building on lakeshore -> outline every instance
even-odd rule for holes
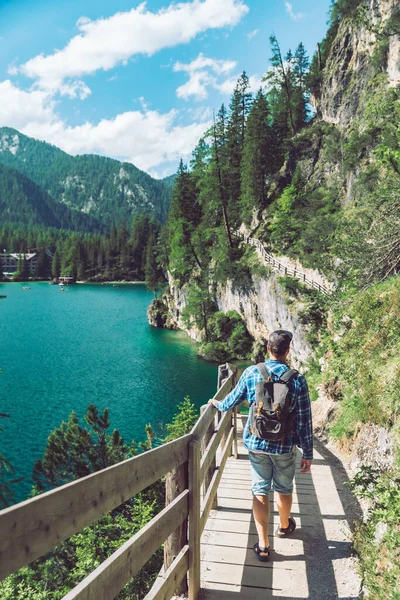
[[[38,255],[36,252],[20,253],[14,253],[3,251],[0,255],[0,261],[2,269],[3,275],[6,277],[12,277],[18,269],[19,263],[20,261],[25,259],[27,263],[29,270],[30,276],[34,275],[36,270]],[[50,250],[46,250],[46,253],[51,261],[53,257],[53,253]]]
[[[0,258],[2,269],[4,276],[12,277],[17,270],[20,261],[25,259],[28,265],[30,275],[34,274],[37,264],[37,253],[14,253],[4,252],[0,254]]]

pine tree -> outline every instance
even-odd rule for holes
[[[229,247],[233,248],[233,243],[229,219],[228,200],[228,187],[226,183],[227,163],[227,150],[228,152],[226,121],[226,112],[223,104],[214,122],[211,132],[212,138],[212,159],[210,164],[212,181],[212,193],[209,197],[215,200],[212,205],[216,206],[217,226],[218,224],[218,215],[221,213],[225,231]]]
[[[157,295],[157,291],[165,282],[165,278],[162,270],[158,264],[156,255],[157,247],[157,238],[154,230],[152,227],[146,248],[145,277],[145,281],[148,288],[153,291],[155,298]]]
[[[247,121],[242,162],[241,197],[241,211],[243,220],[250,223],[253,209],[264,208],[266,204],[267,180],[268,175],[272,175],[280,166],[279,146],[276,134],[270,124],[270,110],[266,96],[261,88],[256,97]]]
[[[84,417],[87,427],[80,426],[79,420],[74,411],[70,415],[68,421],[64,422],[49,435],[46,448],[42,458],[36,461],[33,471],[33,480],[38,490],[42,491],[55,487],[97,471],[123,460],[129,456],[131,450],[124,442],[118,431],[108,432],[110,426],[108,408],[100,414],[95,405],[90,404]]]
[[[37,262],[35,272],[35,277],[42,279],[49,277],[51,268],[50,259],[45,250],[45,248],[41,248],[37,255]]]
[[[294,116],[295,126],[297,131],[301,129],[307,121],[309,113],[308,104],[309,96],[306,87],[306,78],[310,65],[310,61],[302,41],[296,49],[294,57],[294,64],[293,71],[295,79],[295,85],[293,93]]]
[[[14,278],[19,280],[26,281],[29,279],[30,273],[29,264],[27,259],[25,253],[19,255],[17,270],[14,274]]]
[[[202,268],[197,245],[192,236],[201,219],[201,209],[198,200],[194,179],[188,171],[187,167],[181,159],[176,178],[172,198],[170,212],[167,225],[169,231],[170,253],[169,264],[171,269],[177,277],[183,278],[196,267]]]
[[[0,509],[4,508],[12,504],[13,504],[14,500],[13,496],[12,485],[21,481],[21,479],[16,479],[10,480],[9,475],[10,473],[14,474],[15,472],[13,467],[11,464],[0,452]],[[9,418],[9,415],[0,412],[0,418]],[[0,432],[3,430],[0,428]],[[1,369],[0,372],[1,375]]]
[[[292,108],[291,87],[291,83],[288,76],[287,67],[285,67],[279,44],[275,35],[270,35],[270,41],[272,53],[272,57],[270,60],[272,67],[267,73],[263,79],[263,80],[268,82],[276,90],[275,93],[278,100],[280,95],[278,91],[282,90],[285,100],[284,105],[285,107],[286,119],[288,123],[290,133],[293,137],[295,133],[295,123]],[[291,52],[289,55],[289,60],[291,57]]]
[[[209,341],[209,335],[208,324],[210,316],[214,313],[216,309],[209,290],[206,274],[205,273],[203,279],[190,285],[188,294],[187,305],[182,312],[182,316],[185,323],[188,327],[196,326],[199,330],[204,332],[205,341]]]
[[[150,229],[150,224],[148,216],[144,214],[135,215],[132,225],[131,234],[131,242],[132,264],[134,274],[139,280],[143,281],[144,279],[145,251]]]
[[[56,279],[60,276],[61,270],[61,265],[60,254],[58,248],[57,248],[53,256],[51,269],[52,277]]]
[[[229,209],[228,210],[230,218],[236,222],[238,216],[236,208],[240,198],[241,184],[241,165],[245,136],[246,121],[251,109],[252,101],[252,95],[249,89],[249,81],[245,72],[243,72],[236,85],[230,104],[230,109],[227,130],[227,151],[226,182]]]

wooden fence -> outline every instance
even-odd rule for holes
[[[306,285],[315,289],[324,294],[330,293],[327,287],[307,277],[306,274],[294,268],[293,269],[284,265],[272,255],[268,253],[259,239],[245,236],[245,235],[238,231],[233,231],[232,234],[237,237],[241,238],[244,242],[257,248],[260,252],[266,264],[271,267],[272,270],[279,272],[284,276],[288,276],[297,278]]]
[[[183,487],[175,486],[176,493],[169,495],[164,509],[65,596],[63,600],[112,600],[163,544],[167,545],[180,527],[184,533],[181,543],[172,542],[173,553],[166,554],[164,567],[145,600],[168,600],[179,590],[185,587],[188,574],[189,600],[197,600],[200,587],[200,538],[210,511],[216,500],[217,490],[227,459],[233,452],[237,457],[236,412],[228,411],[216,422],[216,416],[221,416],[212,405],[208,403],[190,433],[169,443],[100,471],[0,511],[0,580],[30,562],[52,550],[56,545],[84,528],[160,479],[173,474],[173,478],[186,482]],[[231,365],[219,367],[218,389],[214,399],[222,399],[233,389],[242,371]],[[216,466],[217,449],[221,446],[218,466]]]

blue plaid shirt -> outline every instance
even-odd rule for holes
[[[284,442],[279,441],[267,441],[250,433],[248,418],[244,433],[244,445],[248,450],[256,452],[264,452],[274,454],[282,454],[290,452],[297,444],[302,450],[304,459],[313,459],[313,440],[311,408],[307,384],[303,375],[299,374],[289,382],[290,411],[296,410],[296,418],[293,433],[286,436]],[[255,401],[255,386],[262,378],[256,366],[251,366],[244,371],[235,389],[222,400],[215,403],[215,407],[221,411],[226,411],[238,405],[246,399],[252,405]],[[277,360],[269,360],[265,363],[275,381],[289,368],[285,362]]]

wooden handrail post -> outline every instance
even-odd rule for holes
[[[238,449],[237,428],[237,411],[238,411],[237,407],[234,407],[233,412],[233,427],[234,431],[233,438],[233,455],[236,460],[238,457]]]
[[[188,519],[185,519],[175,532],[171,534],[165,542],[164,547],[164,573],[168,569],[184,547],[188,541],[188,537],[187,533],[188,527]],[[166,481],[165,485],[166,493],[166,499],[165,503],[167,507],[181,492],[188,488],[188,461],[166,475]],[[185,576],[176,591],[177,595],[185,595],[188,589],[187,580]]]
[[[204,479],[203,486],[203,496],[205,496],[215,471],[216,467],[216,457],[214,457],[206,474]],[[214,433],[215,429],[215,418],[214,418],[205,434],[201,441],[201,453],[204,453]],[[205,405],[200,408],[200,415],[202,415],[206,409],[208,405]],[[213,502],[212,509],[217,508],[217,495]]]
[[[193,439],[189,444],[189,518],[189,600],[198,600],[200,588],[200,563],[201,559],[200,548],[201,529],[200,516],[200,440]]]

